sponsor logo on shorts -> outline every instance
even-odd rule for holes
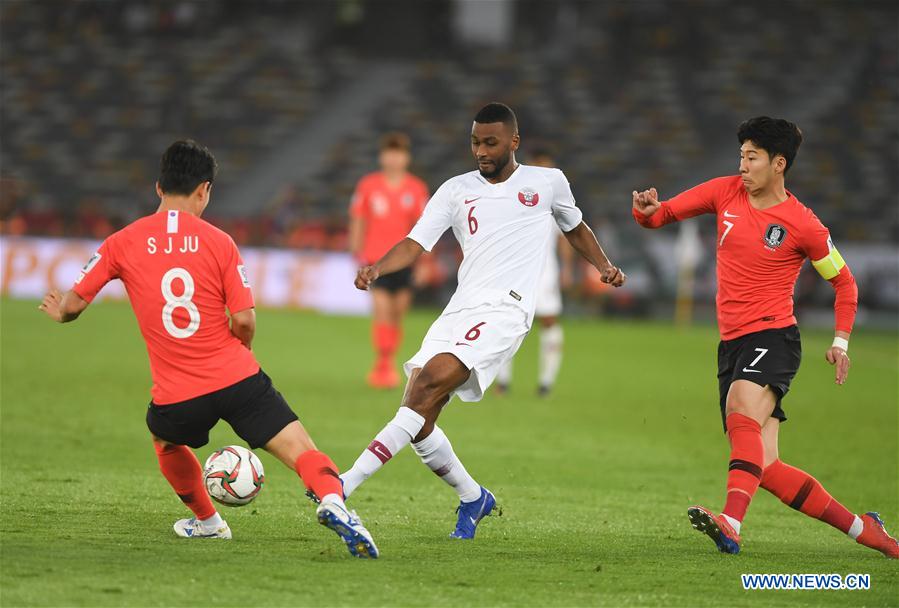
[[[518,301],[522,301],[522,297],[513,290],[510,290],[509,295]]]

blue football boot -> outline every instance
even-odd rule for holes
[[[455,530],[450,536],[451,538],[464,539],[473,539],[475,535],[478,524],[483,518],[491,514],[496,509],[496,500],[493,494],[488,490],[481,486],[481,495],[477,500],[470,502],[461,502],[456,511],[458,514],[458,518]]]

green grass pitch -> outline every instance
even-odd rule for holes
[[[440,422],[471,473],[495,492],[505,513],[485,521],[473,543],[448,540],[454,521],[455,495],[406,449],[350,500],[376,536],[383,558],[373,562],[353,560],[333,534],[319,526],[296,476],[260,450],[268,479],[261,495],[250,507],[223,511],[234,532],[233,542],[176,539],[171,522],[188,514],[159,473],[143,419],[150,385],[146,354],[133,317],[126,303],[98,303],[73,325],[56,326],[37,311],[35,302],[2,301],[2,448],[0,602],[3,606],[471,605],[882,606],[899,604],[899,566],[759,491],[744,527],[744,550],[739,556],[720,555],[708,539],[692,531],[684,511],[694,502],[721,508],[728,450],[720,426],[715,375],[717,336],[710,326],[681,331],[663,324],[573,320],[566,322],[565,358],[557,390],[547,401],[535,398],[536,340],[530,337],[519,354],[512,394],[472,405],[452,402]],[[899,531],[897,451],[897,335],[861,331],[853,338],[850,382],[839,388],[822,356],[831,334],[809,331],[804,334],[805,360],[784,407],[790,417],[781,434],[781,458],[810,472],[853,511],[879,510],[894,533]],[[262,309],[255,354],[318,442],[341,467],[347,468],[397,408],[401,392],[372,392],[362,382],[370,359],[367,320]],[[740,573],[870,573],[870,591],[743,591]],[[436,311],[418,311],[408,321],[402,355],[413,353]],[[223,422],[199,456],[238,440]]]

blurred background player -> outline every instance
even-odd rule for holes
[[[558,318],[562,311],[562,291],[572,286],[574,251],[561,231],[555,226],[556,238],[548,241],[549,254],[538,287],[535,314],[539,327],[538,396],[547,396],[555,383],[562,362],[563,330]],[[503,394],[507,393],[511,385],[514,357],[501,367],[497,376],[496,393]],[[549,150],[537,149],[532,155],[530,164],[551,169],[557,166]]]
[[[106,239],[84,267],[73,288],[64,294],[48,292],[39,308],[59,323],[75,321],[108,282],[119,278],[124,284],[148,350],[153,385],[146,417],[162,474],[195,517],[174,522],[175,534],[189,538],[232,538],[231,530],[214,507],[204,486],[202,468],[193,451],[209,442],[209,430],[223,418],[252,449],[263,448],[299,474],[307,488],[323,497],[317,512],[319,522],[339,534],[354,556],[375,558],[379,554],[370,535],[356,515],[345,508],[337,467],[315,444],[284,399],[260,367],[250,349],[256,330],[255,303],[241,255],[230,236],[199,218],[209,202],[218,165],[210,151],[192,140],[174,142],[163,155],[156,190],[161,202],[155,214],[141,218]]]
[[[689,507],[688,515],[694,528],[710,537],[722,552],[739,553],[741,524],[759,485],[789,506],[840,530],[851,538],[890,557],[899,559],[899,543],[888,535],[877,512],[854,515],[828,493],[814,476],[779,460],[778,435],[780,424],[787,419],[781,404],[801,363],[801,343],[793,302],[794,287],[802,265],[808,257],[815,269],[835,290],[834,312],[835,338],[825,353],[826,361],[835,367],[835,382],[840,386],[846,381],[850,365],[847,352],[858,305],[858,290],[852,272],[834,245],[830,233],[814,213],[785,188],[785,173],[790,169],[803,138],[797,126],[789,121],[761,116],[741,123],[737,135],[740,145],[739,175],[712,179],[661,203],[655,188],[633,194],[632,214],[640,225],[651,229],[704,214],[717,215],[717,313],[721,340],[718,350],[718,375],[721,416],[731,447],[727,480],[726,502],[720,516],[701,506]]]
[[[361,265],[370,265],[379,259],[392,247],[406,236],[420,216],[428,199],[428,188],[423,181],[409,172],[411,158],[410,139],[405,133],[391,132],[381,138],[379,158],[380,170],[364,176],[357,185],[351,202],[349,240],[350,251]],[[394,356],[402,341],[402,320],[409,308],[412,298],[412,268],[408,268],[380,278],[372,285],[372,341],[376,356],[375,363],[367,378],[369,385],[378,388],[393,388],[399,385],[400,377],[395,367]]]

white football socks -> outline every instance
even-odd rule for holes
[[[539,382],[541,386],[550,387],[554,385],[560,368],[562,359],[563,331],[561,325],[557,324],[540,330],[539,367]]]
[[[344,495],[348,498],[362,483],[370,477],[412,440],[421,430],[425,421],[423,417],[408,407],[403,406],[399,408],[395,417],[379,432],[371,443],[358,458],[350,470],[343,473],[340,477],[343,482]]]
[[[219,513],[215,511],[215,514],[207,519],[199,520],[199,522],[204,529],[208,531],[213,531],[217,530],[225,524]]]
[[[853,523],[847,533],[850,538],[857,540],[858,536],[863,532],[864,526],[863,520],[856,514]]]
[[[423,462],[427,466],[457,492],[462,502],[471,502],[477,500],[481,494],[480,486],[470,475],[454,452],[451,444],[442,429],[435,425],[434,429],[431,434],[420,442],[412,444],[413,449]]]

